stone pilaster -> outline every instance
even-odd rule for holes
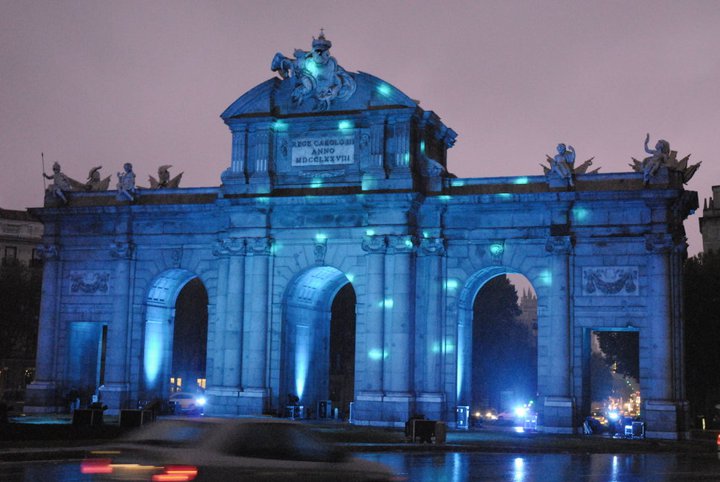
[[[550,335],[545,339],[552,340],[545,348],[548,354],[546,358],[549,362],[545,382],[546,391],[542,395],[542,425],[544,431],[558,433],[572,433],[574,429],[574,411],[575,405],[571,390],[570,316],[570,291],[569,260],[573,247],[573,239],[569,236],[552,236],[547,239],[546,250],[550,254],[551,279],[553,296],[547,302]]]
[[[410,141],[411,137],[410,122],[410,118],[403,116],[391,116],[388,120],[388,130],[390,134],[388,145],[388,153],[391,158],[387,160],[386,167],[388,171],[388,178],[384,184],[384,187],[391,188],[408,188],[412,186],[412,175],[410,167],[411,161],[411,146]]]
[[[368,165],[363,173],[362,182],[362,186],[363,190],[373,190],[378,188],[380,183],[386,178],[386,171],[383,164],[385,147],[385,125],[381,122],[377,122],[372,124],[369,130],[369,156]]]
[[[117,414],[121,408],[129,408],[129,390],[128,355],[130,348],[129,336],[131,289],[131,267],[134,250],[133,244],[128,240],[120,240],[113,243],[110,247],[110,254],[114,258],[115,272],[113,287],[113,316],[108,328],[108,337],[105,374],[105,383],[100,392],[101,401],[109,407],[108,414]]]
[[[269,269],[272,239],[268,238],[248,238],[246,242],[246,249],[245,284],[244,288],[245,298],[243,313],[241,369],[240,383],[242,387],[240,395],[240,414],[249,413],[256,414],[261,413],[266,409],[269,395],[267,386],[268,370],[268,334],[269,321],[267,315],[270,311],[269,306]]]
[[[367,252],[368,277],[367,286],[367,305],[364,336],[366,352],[356,356],[356,364],[363,364],[362,369],[365,374],[361,383],[356,387],[360,393],[382,394],[383,367],[385,356],[385,352],[383,330],[385,305],[384,288],[384,254],[387,248],[385,236],[380,235],[364,236],[362,243],[363,250]]]
[[[250,190],[255,193],[262,193],[269,192],[271,188],[270,171],[271,167],[270,148],[272,140],[272,123],[257,123],[249,130],[249,159],[252,163],[252,169],[249,175]]]
[[[411,301],[413,291],[411,281],[411,258],[415,248],[412,236],[406,235],[399,236],[388,236],[388,246],[385,259],[385,282],[387,302],[385,308],[385,349],[388,355],[384,368],[384,389],[386,393],[392,393],[405,396],[409,394],[411,381],[407,375],[411,373],[412,355],[410,351],[413,328],[413,311]]]
[[[247,172],[248,168],[247,164],[248,154],[248,129],[246,124],[234,124],[230,126],[232,134],[231,166],[221,174],[224,189],[229,192],[236,193],[242,193],[247,191]]]
[[[241,354],[242,340],[242,320],[245,292],[245,267],[246,241],[242,238],[228,236],[220,239],[214,249],[214,254],[219,257],[218,288],[218,314],[213,355],[214,359],[213,381],[206,392],[210,399],[208,412],[219,415],[238,415],[239,411],[239,396],[242,366]]]
[[[417,412],[425,414],[429,419],[442,419],[445,409],[445,397],[441,383],[441,370],[444,357],[444,348],[443,331],[444,313],[442,309],[444,299],[442,270],[445,252],[445,246],[443,238],[422,238],[417,253],[417,285],[415,302],[419,336],[416,340],[416,387],[417,395],[416,406]]]
[[[386,301],[384,296],[385,292],[384,255],[387,249],[387,241],[385,235],[365,235],[362,241],[362,249],[366,252],[367,264],[367,291],[365,317],[363,321],[364,329],[358,332],[358,336],[363,340],[355,345],[365,347],[362,351],[356,355],[355,401],[353,415],[353,421],[371,420],[382,406],[383,388],[383,367],[386,356],[383,331],[385,307]]]
[[[41,300],[37,347],[36,374],[35,380],[26,388],[26,393],[24,413],[35,413],[52,412],[56,410],[56,386],[54,381],[56,369],[55,350],[55,341],[58,329],[58,296],[62,280],[58,277],[61,270],[59,252],[59,247],[54,244],[44,244],[37,248],[44,261],[43,270],[42,296]]]
[[[648,375],[643,375],[643,410],[646,422],[646,433],[651,438],[678,438],[678,421],[683,407],[682,403],[674,399],[673,380],[673,369],[672,310],[671,301],[672,297],[669,274],[671,253],[675,245],[670,234],[661,233],[646,235],[645,244],[649,257],[647,268],[648,284],[647,303],[649,326],[647,331],[642,330],[640,336],[647,339],[643,342],[649,352],[647,366],[643,367]]]

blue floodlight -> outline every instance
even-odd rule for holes
[[[503,253],[504,251],[504,247],[502,244],[498,243],[494,243],[489,247],[490,251],[493,256],[497,256]]]
[[[384,96],[388,96],[392,93],[392,88],[387,84],[386,83],[382,83],[376,88],[379,93]]]
[[[338,124],[338,128],[342,131],[352,129],[354,126],[352,122],[348,120],[341,120]]]

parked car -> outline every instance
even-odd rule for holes
[[[172,412],[176,414],[199,414],[203,413],[206,402],[204,395],[185,392],[177,392],[170,396],[169,400],[169,404]]]
[[[190,420],[176,419],[159,421],[138,430],[112,445],[104,446],[81,463],[80,471],[92,480],[181,481],[220,481],[229,480],[278,481],[381,481],[400,480],[390,468],[381,464],[351,457],[338,449],[321,441],[306,427],[290,421],[278,419],[198,419]]]

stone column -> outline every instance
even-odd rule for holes
[[[208,354],[208,357],[213,356],[213,368],[207,379],[208,391],[223,385],[223,379],[225,370],[223,353],[225,345],[226,307],[228,293],[227,284],[228,286],[229,253],[225,246],[225,240],[222,239],[214,246],[213,253],[218,259],[218,269],[217,296],[215,305],[216,317],[214,325],[214,332],[212,335],[213,344],[207,348],[213,352]]]
[[[541,393],[543,406],[543,430],[547,432],[572,433],[574,429],[574,402],[572,397],[571,386],[570,293],[569,258],[572,251],[572,240],[570,236],[553,236],[547,239],[546,249],[550,256],[551,271],[549,297],[547,301],[549,325],[549,334],[545,339],[550,341],[545,345],[547,366],[545,393]]]
[[[247,252],[244,293],[245,297],[242,336],[241,379],[242,390],[241,394],[240,413],[261,413],[266,407],[269,395],[266,383],[268,376],[268,352],[269,300],[268,296],[269,274],[269,266],[271,250],[271,238],[251,238],[246,240]]]
[[[358,339],[355,345],[361,349],[356,353],[355,364],[355,400],[353,412],[353,420],[378,420],[381,412],[383,381],[383,367],[386,356],[384,338],[385,289],[384,262],[384,254],[387,248],[385,235],[365,235],[362,241],[362,248],[366,253],[367,271],[365,311],[363,319],[358,319]]]
[[[670,270],[670,254],[674,246],[671,234],[659,233],[646,235],[645,244],[648,253],[647,276],[647,323],[648,329],[640,332],[641,339],[640,344],[648,350],[645,366],[641,368],[643,398],[647,435],[653,438],[678,438],[677,417],[678,405],[673,396],[673,342]],[[642,373],[643,369],[647,370],[647,374]]]
[[[35,380],[27,387],[24,413],[30,413],[51,412],[55,410],[55,368],[56,338],[58,319],[58,294],[62,281],[59,275],[61,271],[58,246],[54,244],[43,244],[38,249],[44,260],[41,302],[37,344],[36,371]]]
[[[128,240],[115,241],[110,248],[110,254],[115,260],[115,274],[113,282],[113,314],[111,322],[108,327],[105,380],[105,384],[101,391],[101,401],[109,407],[108,414],[118,413],[120,408],[129,408],[128,403],[129,388],[128,365],[130,312],[131,298],[131,266],[134,247]]]
[[[417,319],[423,336],[417,339],[417,351],[415,357],[417,361],[419,390],[417,401],[417,410],[431,419],[442,419],[444,412],[445,398],[441,385],[441,369],[444,356],[444,341],[442,337],[443,315],[443,306],[442,265],[445,252],[444,240],[440,238],[423,238],[420,242],[417,263],[418,269],[416,298]]]
[[[223,354],[224,373],[223,378],[223,387],[239,387],[241,382],[240,378],[242,363],[240,352],[242,345],[242,319],[245,291],[244,287],[245,277],[245,246],[242,240],[234,239],[229,248],[230,253],[227,283],[226,314],[225,332],[221,335],[225,338]]]
[[[413,373],[412,369],[413,355],[414,310],[411,302],[413,293],[411,258],[415,248],[412,236],[403,235],[399,236],[388,236],[388,247],[385,257],[385,282],[384,347],[386,356],[383,366],[383,387],[384,391],[382,419],[398,424],[408,419],[411,414],[413,399]]]
[[[213,355],[214,361],[212,387],[208,387],[207,394],[211,397],[210,412],[221,415],[238,415],[238,395],[240,388],[242,333],[242,318],[244,294],[244,270],[245,240],[241,238],[226,237],[219,240],[214,250],[214,255],[219,256],[217,318],[215,326]]]
[[[386,241],[384,236],[373,236],[364,236],[362,247],[367,253],[368,272],[367,270],[367,307],[365,325],[365,343],[366,353],[358,354],[356,364],[362,364],[361,370],[365,373],[362,385],[356,388],[361,392],[381,393],[383,385],[383,365],[386,354],[385,350],[383,333],[385,296],[384,295],[384,254],[386,250]]]

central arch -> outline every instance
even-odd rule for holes
[[[284,373],[282,391],[289,399],[296,395],[300,404],[313,411],[320,401],[328,400],[331,396],[338,398],[334,402],[341,405],[340,410],[345,411],[353,396],[355,338],[355,293],[349,278],[339,269],[329,266],[320,266],[306,270],[295,277],[286,290],[283,303],[285,335],[284,340]]]

